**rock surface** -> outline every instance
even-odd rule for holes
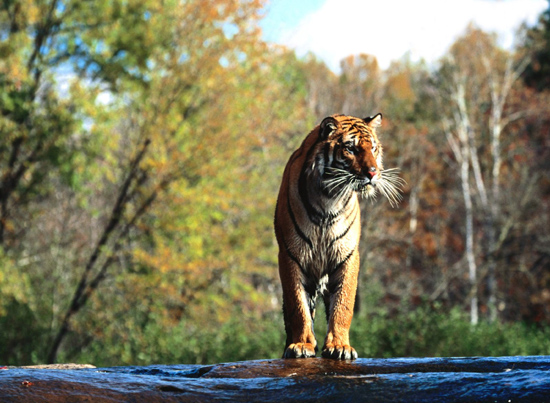
[[[373,402],[550,402],[550,356],[527,357],[361,359],[345,362],[323,359],[265,360],[209,365],[159,365],[140,367],[124,367],[94,368],[90,366],[76,366],[0,367],[0,402],[208,402],[224,400],[236,402]]]

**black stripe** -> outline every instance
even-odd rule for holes
[[[315,309],[315,302],[318,292],[318,288],[316,283],[311,279],[304,276],[304,278],[305,282],[302,282],[302,285],[306,294],[308,305],[312,314]]]
[[[355,248],[353,248],[351,252],[340,262],[335,266],[333,270],[329,272],[329,276],[338,271],[350,258],[355,252]]]
[[[293,211],[291,206],[290,197],[290,193],[288,190],[287,195],[287,205],[289,213],[291,219],[295,229],[299,236],[308,244],[310,248],[313,248],[312,242],[305,234],[301,229],[297,222]]]
[[[325,185],[321,189],[321,194],[327,198],[331,198],[332,196],[332,194]]]
[[[295,256],[293,255],[288,246],[285,239],[283,237],[283,243],[287,254],[290,258],[293,261],[297,264],[301,272],[305,275],[307,275],[307,274],[304,268]]]
[[[306,171],[309,167],[309,161],[315,149],[317,142],[310,148],[307,154],[303,165],[300,174],[298,184],[300,198],[303,205],[309,218],[314,224],[319,225],[321,222],[323,214],[316,210],[310,203],[308,194],[307,189],[307,184]]]
[[[335,146],[333,149],[333,156],[332,163],[334,166],[335,162],[338,162],[343,164],[341,160],[340,162],[338,158],[337,159],[337,154],[340,148]]]
[[[349,231],[355,222],[357,218],[358,214],[358,210],[356,208],[355,213],[355,215],[353,219],[347,228],[339,235],[334,238],[330,241],[329,248],[331,248],[335,242],[336,242],[344,237]]]
[[[323,150],[324,154],[324,160],[325,165],[328,164],[330,158],[329,157],[330,147],[331,147],[330,143],[326,143]]]
[[[341,209],[334,213],[330,213],[324,217],[323,218],[324,223],[327,227],[333,225],[334,223],[343,211],[347,209],[349,203],[354,194],[354,192],[353,191],[349,191],[349,193],[348,197],[344,203],[344,205]]]
[[[351,257],[355,252],[355,248],[353,248],[351,252],[344,258],[344,260],[337,264],[333,270],[329,272],[329,281],[327,285],[327,289],[330,296],[334,294],[342,287],[342,282],[340,276],[336,275],[339,270]]]
[[[354,191],[349,191],[343,207],[339,211],[335,212],[322,213],[316,210],[312,207],[314,211],[314,215],[313,217],[308,214],[309,219],[317,225],[321,225],[327,227],[333,225],[339,217],[347,208],[350,201],[354,194]],[[330,199],[330,193],[325,189],[321,189],[321,193]]]

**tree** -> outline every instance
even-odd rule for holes
[[[2,121],[0,128],[2,134],[0,177],[0,245],[5,248],[12,248],[24,229],[21,223],[28,219],[24,209],[36,194],[43,194],[49,190],[44,183],[45,174],[53,169],[59,171],[66,180],[73,181],[71,163],[79,146],[74,135],[82,121],[78,116],[79,100],[59,93],[57,80],[63,70],[94,81],[90,88],[102,82],[114,89],[122,79],[140,80],[150,51],[165,40],[161,32],[157,32],[149,16],[157,7],[154,2],[140,0],[107,2],[95,1],[90,2],[53,0],[38,0],[28,2],[16,1],[4,3],[0,11],[0,25],[2,32],[0,75],[3,96],[0,102]]]
[[[154,235],[174,236],[169,221],[160,229],[154,220],[160,212],[152,207],[164,202],[169,206],[196,191],[203,197],[213,190],[213,182],[204,188],[203,179],[209,175],[201,162],[213,157],[218,164],[239,158],[230,154],[239,147],[224,149],[225,143],[216,140],[230,133],[236,139],[240,134],[236,127],[228,133],[220,118],[229,114],[242,115],[243,109],[222,110],[231,103],[220,103],[249,72],[262,70],[265,48],[258,40],[259,30],[254,23],[261,5],[260,1],[195,2],[158,4],[154,2],[138,1],[116,3],[51,1],[34,3],[23,13],[19,3],[5,5],[4,16],[7,41],[2,44],[10,52],[4,62],[5,76],[17,78],[20,70],[32,91],[19,82],[9,84],[10,98],[4,97],[6,132],[11,143],[2,143],[2,150],[8,157],[2,175],[2,245],[15,260],[21,254],[33,255],[39,246],[45,253],[25,270],[34,279],[41,275],[36,263],[45,261],[56,250],[67,251],[65,275],[52,277],[54,296],[36,293],[34,308],[47,311],[53,339],[47,359],[55,362],[67,336],[81,349],[92,341],[84,332],[78,341],[80,315],[89,319],[90,305],[97,303],[96,290],[117,277],[117,273],[136,264],[159,263],[143,257],[164,252]],[[52,225],[56,220],[50,213],[52,197],[60,195],[76,200],[66,212],[67,217],[89,217],[90,232],[75,230],[86,237],[79,252],[70,258],[68,251],[76,246],[68,235],[72,230],[71,221]],[[25,215],[46,228],[53,228],[62,236],[37,244],[38,226],[21,226]],[[212,219],[219,225],[220,213],[213,205],[205,204],[205,217],[183,218],[189,222]],[[73,83],[67,94],[54,84],[61,70],[68,71]],[[186,285],[186,294],[192,294],[209,282],[205,272],[204,279]],[[197,263],[207,251],[193,250],[188,268],[205,266]],[[86,92],[107,97],[107,103],[98,104],[82,95]],[[270,115],[272,130],[279,130],[279,117]],[[71,297],[67,287],[57,287],[67,281],[75,286]],[[224,188],[234,171],[220,169],[225,176]],[[50,265],[55,273],[63,272],[57,263]],[[215,196],[217,202],[228,195],[221,192]],[[10,129],[19,124],[21,134]],[[239,137],[241,144],[248,144],[246,139]],[[210,174],[219,167],[212,164]],[[25,228],[30,236],[21,236]]]
[[[475,244],[479,242],[484,258],[487,286],[489,317],[492,321],[497,320],[497,286],[496,259],[502,238],[503,211],[501,206],[505,204],[501,197],[503,154],[503,134],[508,125],[521,118],[526,116],[527,112],[510,103],[521,74],[527,66],[528,60],[524,55],[507,53],[496,46],[494,38],[477,29],[470,27],[464,37],[456,41],[443,63],[440,72],[442,100],[451,105],[443,122],[446,135],[456,160],[459,164],[465,210],[466,259],[468,263],[471,286],[471,313],[472,325],[478,322],[478,259]],[[474,226],[475,210],[479,204],[483,233],[482,239],[476,240]],[[472,202],[475,196],[477,203]]]
[[[43,239],[27,235],[36,235],[51,206],[46,203],[62,193],[59,189],[73,189],[72,194],[81,184],[83,167],[96,150],[92,145],[98,145],[87,130],[90,108],[103,86],[113,91],[125,80],[143,84],[143,75],[150,50],[163,43],[164,38],[153,24],[149,14],[156,9],[154,2],[140,1],[118,2],[42,1],[6,1],[0,11],[0,28],[2,32],[0,71],[2,90],[0,132],[2,137],[0,155],[0,246],[9,258],[22,268],[21,275],[29,275],[33,283],[38,279],[30,274],[30,267],[39,262],[45,254],[60,250],[47,236]],[[30,300],[37,314],[48,307],[41,300],[53,297],[36,291]],[[49,320],[53,312],[45,316]]]
[[[354,56],[349,56],[341,61],[341,66],[342,72],[340,76],[340,83],[343,93],[343,103],[341,107],[341,112],[355,116],[361,116],[366,113],[364,109],[375,110],[379,104],[380,100],[381,78],[381,74],[376,57],[364,54]]]
[[[214,149],[204,146],[210,142],[214,144],[217,131],[207,126],[212,103],[232,88],[231,82],[243,56],[254,57],[257,29],[247,27],[248,21],[254,18],[259,6],[258,2],[228,1],[224,7],[204,2],[191,2],[174,9],[160,9],[150,18],[157,24],[170,24],[170,47],[153,50],[148,61],[153,68],[144,75],[148,86],[144,88],[120,85],[132,98],[121,105],[130,122],[123,122],[119,130],[127,136],[121,139],[121,146],[135,151],[128,153],[121,149],[122,167],[119,185],[112,212],[106,219],[104,229],[86,265],[69,307],[62,320],[49,355],[49,361],[55,361],[61,344],[70,330],[72,318],[87,304],[90,296],[105,279],[111,266],[123,255],[132,260],[136,251],[144,251],[143,246],[136,248],[127,242],[139,242],[139,233],[156,234],[146,226],[148,215],[156,213],[152,207],[154,202],[174,203],[163,194],[170,187],[168,196],[175,197],[174,191],[180,187],[188,188],[190,183],[200,183],[204,169],[199,162],[201,158],[209,158]],[[202,279],[187,292],[205,286]],[[164,253],[157,241],[153,254]],[[201,258],[201,253],[197,250],[191,252]],[[234,31],[230,36],[226,31],[230,27]],[[162,270],[166,263],[157,268]],[[129,161],[126,169],[124,161]]]
[[[522,75],[525,84],[539,91],[550,89],[550,4],[549,8],[540,16],[538,25],[526,31],[526,37],[523,46],[523,50],[532,53],[532,58]]]
[[[344,93],[340,85],[340,78],[333,72],[321,61],[317,60],[313,54],[308,54],[305,59],[302,67],[307,83],[307,100],[308,108],[315,116],[316,122],[320,122],[323,118],[333,114],[342,112],[342,105],[344,97]]]

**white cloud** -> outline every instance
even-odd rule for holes
[[[501,44],[507,47],[512,45],[515,32],[522,22],[526,21],[529,25],[533,25],[542,11],[548,7],[547,0],[361,0],[327,0],[321,8],[308,16],[295,28],[280,34],[280,42],[294,49],[301,55],[310,51],[325,61],[329,67],[335,71],[339,70],[339,61],[350,54],[367,53],[376,56],[381,66],[385,69],[392,60],[396,60],[409,51],[413,59],[423,58],[429,62],[434,61],[441,57],[457,37],[463,33],[468,24],[472,22],[485,31],[497,33]]]

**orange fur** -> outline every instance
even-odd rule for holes
[[[328,329],[322,350],[323,357],[338,359],[355,359],[358,355],[349,343],[349,330],[352,320],[359,267],[359,256],[358,247],[361,229],[358,193],[371,195],[382,175],[382,149],[375,130],[381,121],[381,115],[364,119],[341,115],[333,115],[314,128],[291,157],[285,169],[278,197],[275,215],[275,231],[279,247],[279,271],[283,292],[283,311],[287,337],[283,358],[314,357],[317,349],[313,326],[316,296],[321,293],[325,302]]]

